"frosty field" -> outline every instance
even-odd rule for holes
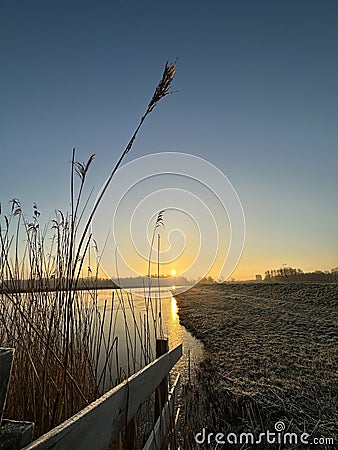
[[[204,343],[206,351],[205,360],[199,369],[194,385],[188,390],[194,399],[187,408],[192,419],[185,433],[190,434],[204,426],[211,430],[263,430],[268,427],[273,430],[276,421],[283,421],[287,430],[298,432],[306,430],[311,436],[328,436],[337,439],[337,403],[338,293],[338,284],[302,284],[228,283],[221,285],[200,285],[176,297],[178,303],[180,322]],[[320,448],[334,448],[324,445]]]

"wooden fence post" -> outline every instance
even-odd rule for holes
[[[6,399],[8,386],[10,375],[12,364],[14,349],[0,348],[0,427],[2,421],[4,408]]]
[[[155,422],[159,417],[168,397],[168,377],[166,376],[159,385],[155,392]],[[156,339],[156,358],[158,358],[169,351],[169,343],[168,339]]]
[[[30,443],[32,439],[34,424],[30,422],[20,422],[8,420],[3,420],[3,413],[5,405],[13,358],[14,349],[0,348],[0,450],[19,450]]]
[[[160,418],[162,414],[162,410],[164,407],[168,399],[168,376],[166,376],[159,385],[155,392],[155,423]],[[169,343],[168,339],[156,339],[156,358],[158,358],[169,351]],[[169,436],[165,435],[161,445],[160,449],[168,448],[168,437]],[[161,427],[166,427],[166,423],[161,423]]]

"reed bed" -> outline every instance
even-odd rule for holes
[[[54,218],[44,226],[40,222],[40,214],[37,204],[33,203],[32,220],[28,219],[18,198],[13,198],[9,212],[0,211],[0,346],[15,348],[14,362],[4,416],[12,419],[34,421],[36,438],[69,417],[154,358],[154,349],[152,326],[157,326],[152,318],[155,307],[148,298],[145,316],[140,319],[133,308],[132,296],[117,292],[103,302],[98,301],[98,291],[95,287],[99,271],[99,259],[90,267],[90,250],[94,245],[90,231],[90,225],[100,203],[124,157],[131,150],[137,135],[144,121],[161,99],[168,95],[175,73],[175,65],[167,63],[160,81],[135,131],[103,187],[97,200],[90,206],[90,199],[83,196],[87,176],[94,159],[94,154],[84,163],[77,161],[75,149],[72,154],[70,184],[70,213],[57,211]],[[122,338],[116,334],[116,324],[121,313],[125,317],[123,341],[127,349],[127,366],[121,369],[120,362],[119,345]],[[80,279],[82,283],[85,271],[89,289],[78,290]],[[127,317],[127,309],[132,312]]]

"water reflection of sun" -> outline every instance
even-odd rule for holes
[[[177,313],[178,309],[176,300],[174,296],[172,296],[171,299],[171,320],[172,324],[176,324],[178,320],[178,315]]]

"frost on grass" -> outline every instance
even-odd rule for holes
[[[273,429],[273,423],[284,418],[293,431],[306,430],[309,434],[335,437],[337,418],[337,364],[336,353],[338,346],[337,326],[338,320],[338,284],[264,284],[251,284],[201,285],[177,297],[181,323],[206,344],[206,359],[198,371],[194,386],[188,390],[194,397],[190,405],[187,397],[190,419],[189,428],[198,429],[209,424],[210,428],[232,431],[239,428],[243,431]]]

